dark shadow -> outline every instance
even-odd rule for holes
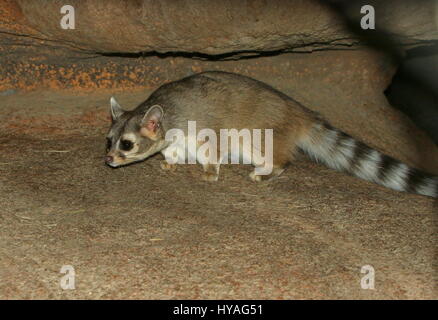
[[[438,144],[438,131],[436,123],[433,126],[433,119],[438,119],[438,73],[433,71],[433,65],[430,61],[435,62],[435,66],[437,66],[438,60],[438,41],[425,41],[422,46],[406,51],[405,47],[401,46],[389,31],[378,27],[378,22],[376,22],[376,29],[371,29],[365,30],[361,28],[360,19],[364,16],[360,14],[360,9],[362,5],[367,4],[362,1],[348,0],[320,0],[321,4],[329,6],[332,10],[336,12],[347,28],[353,33],[358,36],[362,43],[374,49],[385,53],[395,65],[399,66],[398,71],[394,77],[393,82],[385,92],[391,105],[405,113],[418,126],[428,133],[433,140]],[[376,21],[378,18],[378,12],[376,12]],[[434,68],[438,72],[438,67]]]
[[[215,61],[231,60],[250,59],[261,57],[275,56],[287,52],[284,50],[275,50],[273,51],[235,51],[227,53],[221,54],[212,55],[195,52],[185,52],[175,51],[163,53],[157,52],[156,51],[146,52],[129,53],[123,52],[93,52],[99,56],[116,57],[132,58],[151,57],[166,58],[173,57],[179,57],[202,60]]]
[[[438,60],[437,49],[438,41],[421,41],[416,44],[422,47],[406,51],[405,46],[399,44],[391,32],[378,26],[378,12],[376,8],[376,29],[363,30],[360,21],[363,16],[360,12],[362,5],[368,4],[363,1],[351,0],[320,0],[321,4],[326,5],[338,15],[348,29],[360,39],[363,44],[385,54],[394,65],[398,66],[398,70],[393,79],[393,83],[384,91],[390,104],[404,113],[420,128],[424,130],[437,144],[438,138],[437,125],[434,119],[438,119],[437,88],[438,72],[434,74],[432,65],[427,63],[431,56]],[[420,163],[428,163],[430,157],[429,150],[418,145],[415,140],[412,145],[416,145]]]
[[[427,132],[438,146],[438,44],[433,46],[419,47],[407,51],[406,57],[400,65],[396,73],[393,78],[391,85],[386,89],[385,94],[392,105],[402,111],[409,117],[422,129]],[[416,78],[412,78],[412,74],[416,74]]]

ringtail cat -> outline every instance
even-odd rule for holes
[[[299,149],[315,160],[324,163],[329,167],[384,186],[395,190],[415,193],[432,197],[438,197],[438,177],[423,172],[398,161],[371,148],[347,134],[333,127],[316,113],[306,108],[290,97],[259,81],[245,76],[226,72],[212,71],[197,74],[163,85],[151,94],[149,98],[132,111],[124,111],[113,97],[111,100],[111,109],[112,125],[107,135],[107,154],[104,162],[113,168],[140,161],[160,152],[165,155],[169,143],[165,138],[166,131],[172,128],[186,130],[188,121],[196,121],[198,128],[210,128],[217,132],[222,128],[249,129],[273,128],[273,144],[272,171],[270,175],[258,175],[254,170],[250,175],[251,179],[258,181],[280,175]],[[205,180],[214,181],[218,180],[220,160],[215,164],[203,164]],[[174,167],[165,161],[160,165],[164,169],[170,169]]]

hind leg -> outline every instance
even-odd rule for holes
[[[271,159],[272,165],[268,158],[263,163],[263,165],[260,165],[260,161],[254,163],[255,169],[249,175],[250,179],[257,182],[269,180],[273,178],[277,177],[282,174],[292,159],[291,153],[284,149],[281,150],[273,155],[273,159]],[[271,167],[272,171],[265,174],[262,170],[257,173],[257,169],[260,169],[264,167],[266,168]]]
[[[252,171],[249,175],[250,179],[257,182],[263,181],[270,180],[273,178],[277,177],[283,173],[286,168],[287,164],[286,162],[285,164],[281,164],[273,165],[272,172],[269,174],[258,174],[257,175],[256,170]]]

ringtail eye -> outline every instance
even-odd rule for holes
[[[120,143],[120,148],[125,151],[128,151],[132,149],[133,147],[133,142],[132,142],[129,140],[121,140]]]
[[[112,144],[112,142],[110,138],[106,138],[106,149],[107,153],[111,148]]]

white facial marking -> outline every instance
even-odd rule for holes
[[[132,133],[127,133],[123,135],[121,139],[124,140],[128,140],[134,143],[135,143],[136,139],[136,135]]]
[[[137,138],[135,134],[131,133],[127,133],[123,135],[118,143],[119,143],[118,147],[123,154],[128,158],[129,158],[129,156],[134,154],[137,152],[138,152],[139,147],[136,141]],[[120,149],[120,141],[122,141],[123,140],[127,140],[133,143],[133,147],[132,149],[127,151]]]

